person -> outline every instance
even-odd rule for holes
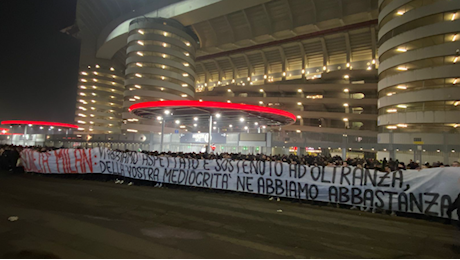
[[[4,151],[7,151],[3,148],[1,148],[0,151],[0,170],[8,170],[8,164],[7,155],[6,157],[7,153]]]
[[[460,167],[460,163],[458,161],[454,161],[452,165],[452,167]]]
[[[395,170],[396,166],[395,168],[395,164],[396,162],[391,158],[390,158],[387,165],[392,171]]]
[[[5,157],[6,166],[9,171],[12,171],[16,173],[17,166],[17,162],[20,157],[20,155],[18,151],[15,147],[7,147],[3,153],[3,154]]]
[[[416,169],[417,167],[416,163],[411,159],[408,165],[408,168],[411,169]]]

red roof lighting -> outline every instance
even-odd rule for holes
[[[195,101],[189,100],[185,101],[181,100],[174,100],[172,101],[160,101],[144,102],[135,104],[130,107],[128,111],[145,108],[168,107],[193,107],[225,109],[234,110],[240,110],[254,112],[264,113],[277,115],[289,118],[296,122],[296,116],[286,111],[278,109],[260,106],[243,104],[233,103],[220,102],[208,101]]]
[[[2,121],[1,124],[4,125],[27,125],[32,124],[30,125],[47,126],[59,127],[68,128],[73,128],[77,129],[79,127],[76,125],[64,123],[55,122],[37,121],[17,120],[8,120],[6,121]]]

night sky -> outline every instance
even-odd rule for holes
[[[0,4],[0,24],[1,50],[0,75],[1,80],[0,109],[0,120],[18,119],[52,121],[73,123],[75,110],[80,44],[78,40],[66,34],[61,33],[60,30],[75,23],[76,0],[2,0]]]

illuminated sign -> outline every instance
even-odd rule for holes
[[[289,150],[289,152],[297,152],[298,148],[299,147],[290,147]]]

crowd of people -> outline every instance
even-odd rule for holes
[[[411,160],[407,165],[397,160],[389,159],[377,160],[373,158],[348,158],[344,160],[340,156],[316,155],[275,155],[253,154],[229,153],[206,153],[195,153],[144,151],[140,152],[155,156],[177,157],[195,159],[223,159],[238,160],[261,161],[272,161],[283,162],[293,164],[300,164],[312,166],[352,166],[360,168],[373,169],[386,172],[393,171],[400,169],[418,169],[438,167],[450,167],[450,165],[445,165],[440,162],[420,164]],[[26,148],[34,150],[38,152],[46,152],[58,149],[53,147],[38,147],[40,146],[27,147],[8,145],[0,146],[0,170],[7,170],[15,172],[22,172],[23,170],[20,163],[21,151]],[[449,206],[447,214],[451,214],[453,210],[460,208],[460,193],[457,199]],[[460,167],[459,161],[454,161],[451,167]],[[133,152],[127,150],[121,152]]]
[[[321,155],[296,155],[292,154],[288,155],[244,154],[238,153],[184,153],[164,152],[160,153],[156,151],[152,152],[146,151],[141,151],[144,153],[156,156],[180,157],[194,159],[225,159],[238,160],[261,161],[279,161],[287,163],[314,166],[351,166],[368,169],[376,169],[384,172],[399,170],[397,169],[406,170],[410,169],[417,170],[426,168],[447,167],[460,167],[460,163],[458,161],[454,161],[451,165],[445,165],[441,162],[433,162],[430,166],[430,163],[420,164],[411,160],[406,164],[397,160],[383,158],[381,161],[373,158],[348,158],[344,160],[339,156]]]
[[[411,160],[406,164],[397,160],[389,159],[378,160],[374,158],[348,158],[344,159],[338,155],[334,156],[328,155],[293,155],[295,154],[285,155],[245,154],[239,153],[217,153],[211,152],[193,153],[146,151],[141,152],[151,155],[158,156],[178,157],[194,159],[225,159],[238,160],[261,161],[279,161],[287,163],[314,166],[351,166],[368,169],[375,169],[386,172],[393,171],[400,169],[404,170],[411,169],[418,170],[426,168],[445,167],[460,167],[460,163],[457,161],[453,162],[452,165],[445,165],[441,162],[434,162],[431,164],[427,162],[423,164]],[[0,169],[14,169],[20,156],[22,149],[27,148],[42,152],[59,149],[54,147],[49,147],[33,146],[27,147],[8,145],[4,145],[0,147]],[[130,152],[128,149],[126,152]]]
[[[0,170],[7,170],[16,171],[17,167],[17,163],[20,157],[20,152],[22,151],[23,147],[18,146],[4,145],[5,146],[0,146]]]

